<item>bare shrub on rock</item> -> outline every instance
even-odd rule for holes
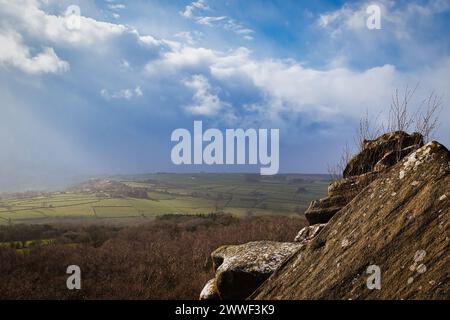
[[[433,91],[424,99],[418,105],[413,103],[413,99],[418,89],[419,83],[414,87],[406,86],[405,90],[401,91],[396,87],[392,95],[387,119],[383,121],[379,121],[381,112],[376,117],[372,117],[367,109],[361,118],[355,136],[354,140],[358,150],[363,150],[366,141],[375,139],[383,134],[390,132],[403,131],[409,133],[413,127],[415,132],[421,134],[425,143],[429,142],[434,136],[436,130],[440,124],[440,114],[443,108],[443,99]],[[332,165],[328,165],[328,172],[333,182],[340,179],[344,170],[352,155],[351,149],[346,142],[341,155],[336,164]],[[401,151],[400,148],[397,152],[397,156],[400,157]],[[401,140],[398,147],[401,148]]]

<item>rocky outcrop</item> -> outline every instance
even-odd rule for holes
[[[366,140],[364,141],[362,150],[349,161],[343,173],[344,178],[355,176],[374,171],[390,167],[396,163],[407,154],[422,146],[423,144],[423,137],[418,133],[414,133],[410,135],[402,131],[396,131],[398,132],[387,133],[374,140]]]
[[[312,201],[305,213],[305,215],[310,225],[327,223],[334,215],[346,205],[348,201],[347,201],[346,197],[339,195],[334,196],[330,196],[317,200]]]
[[[217,276],[206,285],[201,297],[211,299],[298,299],[450,299],[450,256],[449,252],[450,208],[450,152],[436,141],[423,146],[422,136],[418,134],[409,135],[403,132],[394,132],[364,143],[363,150],[349,161],[342,179],[329,184],[328,197],[312,202],[305,214],[311,225],[299,231],[293,243],[254,242],[238,246],[224,246],[213,252],[212,257]],[[369,287],[369,276],[379,271],[379,282],[375,287]]]
[[[305,215],[311,225],[319,223],[327,223],[333,216],[353,199],[358,194],[384,171],[394,165],[410,153],[416,150],[423,145],[423,137],[418,133],[414,133],[410,135],[401,131],[385,134],[374,140],[368,140],[364,142],[363,149],[349,161],[343,173],[343,179],[333,182],[328,189],[328,197],[311,202],[310,207],[306,210]]]
[[[220,300],[220,297],[215,284],[215,279],[210,279],[204,287],[200,294],[199,300]]]
[[[316,224],[314,225],[305,227],[299,231],[299,232],[296,237],[295,236],[294,242],[299,242],[305,244],[309,242],[315,238],[319,233],[326,225],[327,224]]]
[[[431,142],[413,152],[393,165],[384,169],[373,176],[374,180],[363,188],[351,201],[340,210],[335,215],[313,240],[303,246],[280,266],[250,297],[256,299],[450,299],[450,240],[450,152],[443,146],[436,142]],[[353,160],[347,172],[345,180],[330,188],[333,196],[340,193],[336,190],[351,188],[353,174],[367,174],[366,170],[373,167],[383,159],[388,165],[393,164],[384,157],[390,157],[388,152],[383,155],[372,150],[373,156],[366,155],[362,157],[365,161],[372,161],[370,166],[358,165],[358,160]],[[386,144],[387,138],[396,134],[382,136],[380,143],[367,142],[365,148],[373,149]],[[379,275],[379,287],[367,286]],[[417,141],[412,139],[409,144]]]
[[[260,241],[247,243],[242,245],[224,246],[217,249],[211,255],[215,272],[215,279],[209,281],[201,292],[200,299],[245,299],[275,271],[287,257],[291,255],[303,245],[302,243],[287,243],[268,241]]]

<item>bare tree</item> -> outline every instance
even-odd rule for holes
[[[442,97],[439,97],[433,90],[429,95],[419,106],[414,108],[412,104],[412,100],[418,88],[418,84],[412,88],[408,86],[401,93],[398,88],[394,91],[389,109],[389,114],[387,122],[380,122],[379,117],[381,113],[375,118],[370,116],[367,108],[365,113],[359,122],[359,126],[356,131],[355,142],[360,151],[363,149],[365,140],[373,140],[384,133],[398,131],[408,132],[414,126],[415,131],[421,134],[426,143],[432,138],[435,131],[439,126],[439,115],[443,108],[443,104]],[[335,165],[328,165],[328,171],[333,181],[340,179],[346,166],[351,158],[352,153],[348,144],[346,144],[338,161]],[[397,157],[401,157],[402,140],[397,145]]]
[[[389,117],[388,121],[387,128],[389,132],[398,131],[408,131],[411,126],[414,122],[414,117],[410,113],[410,103],[418,87],[418,83],[414,88],[406,87],[403,93],[400,93],[397,88],[392,96],[392,98],[389,113]]]
[[[387,124],[382,123],[376,132],[376,136],[381,132],[403,131],[408,132],[413,125],[416,132],[422,134],[425,142],[432,138],[435,131],[439,126],[439,116],[443,106],[442,97],[438,96],[434,91],[429,94],[427,98],[423,100],[421,104],[415,108],[412,107],[412,100],[419,85],[418,83],[414,88],[406,87],[402,94],[397,88],[394,92],[389,110],[389,116]],[[357,138],[362,139],[359,137],[371,134],[366,132],[369,130],[369,118],[366,112],[365,118],[361,119]]]
[[[369,114],[368,110],[367,108],[364,116],[360,120],[358,129],[355,138],[355,142],[359,148],[359,150],[362,150],[364,145],[365,140],[372,140],[379,136],[382,130],[381,126],[377,124],[378,122],[379,114],[373,121]]]
[[[335,165],[332,165],[328,164],[328,172],[332,180],[335,181],[339,180],[342,176],[343,172],[346,167],[352,156],[351,148],[350,148],[348,143],[346,143],[343,149],[340,157]]]
[[[422,103],[421,109],[419,111],[416,115],[415,124],[415,128],[417,132],[421,133],[424,138],[424,141],[429,141],[433,136],[435,131],[439,126],[439,115],[442,110],[442,97],[436,95],[435,92],[431,92],[430,94]]]
[[[333,165],[327,164],[327,170],[331,180],[334,181],[335,181],[339,180],[341,176],[340,175],[337,169],[337,165]]]

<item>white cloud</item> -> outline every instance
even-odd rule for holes
[[[225,16],[205,16],[201,17],[197,17],[196,20],[197,23],[202,25],[213,26],[214,23],[226,20],[228,18]]]
[[[92,48],[93,44],[99,49],[100,45],[127,33],[137,37],[138,42],[146,45],[157,46],[163,44],[149,35],[141,36],[137,30],[131,27],[123,25],[100,21],[84,16],[82,11],[79,20],[79,24],[80,28],[71,28],[69,24],[70,20],[64,14],[58,15],[47,14],[41,7],[40,1],[34,0],[20,0],[14,1],[4,0],[0,0],[0,15],[2,28],[16,31],[20,33],[26,33],[37,39],[50,41],[56,44],[67,44]],[[115,5],[118,10],[122,5]],[[121,16],[116,14],[116,19]]]
[[[2,63],[16,66],[29,73],[50,72],[54,73],[68,70],[68,63],[59,59],[53,48],[43,45],[43,52],[32,57],[32,50],[25,39],[31,39],[30,42],[49,43],[56,48],[67,46],[82,50],[97,51],[105,50],[112,40],[124,35],[132,36],[138,44],[151,48],[158,48],[162,46],[175,46],[174,42],[156,39],[149,35],[142,35],[135,29],[129,26],[99,21],[82,15],[78,17],[74,16],[56,15],[48,14],[42,9],[43,3],[38,0],[20,0],[14,1],[0,0],[0,24],[2,40]],[[80,19],[74,29],[70,19]],[[115,9],[121,9],[121,5],[115,4]]]
[[[193,19],[196,23],[201,25],[213,27],[220,27],[224,29],[235,33],[242,36],[245,40],[251,40],[254,38],[250,35],[254,33],[254,31],[250,29],[245,27],[231,18],[227,16],[211,16],[201,15],[200,13],[204,11],[210,11],[211,9],[204,0],[200,0],[192,3],[190,5],[186,6],[184,11],[180,13],[184,18]],[[197,16],[194,12],[198,12]]]
[[[115,3],[111,3],[107,5],[107,8],[111,10],[111,16],[116,19],[120,19],[120,17],[121,17],[119,13],[117,13],[118,11],[126,9],[127,6],[124,4]]]
[[[183,84],[194,90],[193,104],[186,109],[192,113],[213,116],[223,113],[217,111],[225,109],[217,94],[212,89],[210,83],[214,82],[217,88],[221,88],[221,96],[234,96],[239,95],[233,90],[251,90],[253,97],[258,96],[257,100],[243,101],[239,104],[227,104],[227,112],[232,115],[237,115],[250,112],[249,120],[239,116],[239,121],[257,121],[261,123],[272,121],[281,123],[300,116],[304,122],[324,122],[330,124],[342,123],[343,119],[353,118],[356,122],[364,113],[367,108],[371,114],[376,115],[389,106],[391,95],[395,88],[401,89],[408,85],[415,85],[419,80],[424,93],[435,90],[439,93],[446,93],[445,84],[450,82],[450,58],[441,59],[431,66],[416,69],[409,72],[401,71],[391,64],[386,64],[361,70],[351,69],[338,63],[325,69],[318,69],[307,67],[295,60],[270,59],[254,59],[248,49],[241,48],[228,52],[221,52],[208,49],[183,46],[183,47],[163,53],[159,59],[149,63],[146,68],[153,75],[161,74],[176,79],[188,74],[195,75]],[[447,109],[443,112],[448,116],[450,111]],[[381,121],[387,114],[383,113],[380,117]],[[445,101],[450,101],[448,96]]]
[[[328,30],[332,38],[336,38],[344,33],[349,30],[354,31],[366,31],[366,21],[367,17],[366,12],[363,7],[359,8],[358,10],[354,10],[348,5],[344,5],[342,8],[336,11],[320,15],[317,22],[319,26]]]
[[[346,65],[355,66],[359,68],[369,68],[386,64],[391,64],[402,70],[416,70],[422,66],[431,65],[438,59],[444,58],[448,53],[448,42],[443,39],[437,40],[429,34],[436,34],[436,27],[444,23],[445,15],[437,15],[450,9],[450,0],[410,2],[397,2],[386,0],[378,0],[376,4],[380,7],[381,15],[381,30],[369,30],[366,25],[367,20],[370,15],[366,11],[367,7],[374,3],[369,1],[357,2],[350,2],[343,5],[340,9],[322,14],[316,21],[320,44],[317,45],[318,59],[324,60],[329,67],[337,67]]]
[[[14,1],[4,0],[0,0],[0,8],[1,6],[0,16],[2,19],[3,28],[7,27],[21,32],[26,32],[35,38],[49,40],[55,43],[67,43],[88,46],[106,41],[127,31],[127,27],[120,25],[95,20],[81,15],[80,18],[79,29],[70,28],[68,17],[61,15],[60,16],[48,14],[40,8],[40,2],[35,0],[20,0]]]
[[[450,3],[448,0],[430,1],[422,5],[412,2],[408,2],[404,5],[397,6],[396,2],[385,0],[379,0],[376,4],[381,10],[382,31],[385,36],[392,35],[399,40],[410,38],[412,34],[416,30],[415,26],[419,23],[421,18],[429,18],[436,14],[450,10]],[[368,6],[375,3],[369,1],[355,4],[344,4],[340,9],[320,15],[317,21],[319,26],[328,30],[333,37],[343,35],[347,32],[361,33],[362,31],[366,37],[369,30],[366,27],[366,21],[369,16],[366,11]]]
[[[225,108],[230,109],[230,105],[227,103],[221,101],[217,95],[212,93],[212,88],[208,80],[205,76],[201,75],[193,75],[189,80],[185,80],[184,84],[195,92],[193,98],[193,104],[186,106],[185,109],[190,113],[197,115],[210,116],[214,116],[218,114],[221,110]]]
[[[161,45],[162,43],[162,41],[158,40],[152,36],[151,35],[147,35],[141,36],[136,30],[132,31],[135,35],[136,35],[139,42],[140,43],[149,46],[154,46],[156,47]]]
[[[140,86],[135,87],[137,88],[131,89],[124,89],[117,91],[113,92],[109,92],[107,89],[103,89],[99,92],[103,98],[107,100],[116,99],[122,99],[129,100],[143,96],[143,94],[142,90]]]
[[[192,2],[190,5],[188,5],[186,6],[183,12],[179,13],[183,16],[187,18],[192,18],[193,16],[193,12],[198,9],[202,10],[206,10],[209,9],[209,8],[204,0],[200,0]]]
[[[319,70],[304,67],[296,61],[290,61],[271,59],[258,61],[251,58],[248,50],[242,48],[229,56],[218,56],[210,66],[211,75],[224,83],[231,83],[238,79],[245,79],[261,93],[265,100],[256,108],[261,115],[272,120],[279,120],[282,113],[301,114],[314,114],[314,120],[323,121],[332,121],[337,116],[353,116],[358,117],[365,108],[377,107],[384,102],[388,101],[390,92],[398,79],[398,73],[394,66],[386,65],[360,72],[342,68],[336,68],[325,70]]]
[[[449,83],[450,64],[430,66],[426,78],[424,68],[417,68],[409,73],[401,72],[392,64],[386,63],[360,70],[349,69],[337,57],[333,64],[322,70],[306,67],[300,61],[276,59],[254,59],[247,48],[239,48],[225,53],[208,48],[194,47],[192,33],[180,33],[176,36],[185,38],[185,43],[156,38],[149,35],[140,35],[138,31],[130,27],[101,22],[85,17],[94,32],[85,39],[80,36],[89,30],[80,30],[78,36],[71,35],[63,23],[64,17],[49,15],[41,10],[37,1],[27,0],[10,1],[0,0],[0,4],[6,4],[0,15],[7,18],[0,23],[12,29],[13,21],[20,22],[16,25],[33,35],[43,29],[41,37],[63,43],[98,43],[125,33],[133,35],[138,43],[156,49],[160,57],[147,63],[145,70],[155,79],[166,76],[176,83],[193,90],[193,103],[184,108],[190,113],[212,116],[220,114],[226,109],[229,114],[237,114],[243,110],[251,113],[261,120],[280,120],[284,114],[303,115],[311,121],[322,121],[333,122],[346,117],[359,118],[366,108],[376,111],[388,105],[391,92],[394,88],[416,83],[419,79],[427,79],[427,83],[422,82],[424,90],[435,89],[439,92],[439,84]],[[2,63],[16,66],[31,73],[46,72],[60,72],[68,70],[68,63],[60,60],[52,48],[46,48],[38,55],[22,43],[20,34],[16,32],[16,38],[13,42],[7,37],[0,51]],[[356,32],[365,30],[365,5],[344,6],[338,11],[322,15],[320,22],[322,28]],[[183,16],[210,24],[218,23],[232,31],[250,38],[253,31],[245,28],[226,16],[210,17],[196,14],[210,9],[205,1],[198,1],[185,8]],[[142,90],[138,87],[115,91],[101,90],[101,95],[106,99],[122,99],[129,100],[142,96]],[[429,6],[409,5],[407,11],[424,16],[445,10],[447,2],[441,1],[439,5]],[[254,92],[255,100],[231,104],[221,100],[233,101],[236,87]],[[383,8],[391,9],[383,19],[399,23],[400,11],[392,11],[391,2],[382,1]],[[15,3],[27,4],[29,10],[19,10]],[[130,69],[129,62],[121,62],[121,70]],[[431,84],[432,75],[434,71],[436,80]]]
[[[176,33],[174,36],[182,40],[187,44],[191,46],[195,45],[195,44],[197,41],[197,39],[203,37],[203,33],[202,33],[198,31],[183,31]]]
[[[142,97],[143,95],[143,93],[140,86],[139,86],[135,88],[134,91],[134,95],[137,97]]]
[[[122,10],[126,8],[126,5],[124,4],[108,4],[108,8],[112,10]]]
[[[243,36],[244,38],[248,40],[252,40],[253,38],[252,33],[253,35],[254,31],[248,28],[246,28],[232,19],[227,19],[225,25],[224,23],[224,28],[231,31],[235,32],[235,33]]]
[[[33,56],[30,53],[30,49],[23,44],[23,40],[20,34],[12,31],[4,34],[3,30],[0,34],[0,64],[13,66],[27,73],[33,74],[46,73],[57,73],[69,71],[69,66],[68,62],[61,60],[56,54],[52,48],[47,47],[43,48],[43,51]]]
[[[182,46],[178,47],[172,47],[169,51],[161,53],[161,57],[160,59],[149,62],[146,67],[147,72],[154,75],[158,74],[162,71],[172,73],[177,72],[181,69],[188,68],[198,68],[202,66],[209,67],[217,58],[217,53],[211,49],[190,47],[191,46]]]

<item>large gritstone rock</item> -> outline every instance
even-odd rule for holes
[[[305,215],[311,225],[318,223],[327,223],[331,218],[383,172],[395,164],[409,154],[413,152],[423,145],[423,138],[420,134],[416,133],[410,135],[404,132],[396,132],[385,134],[374,140],[369,140],[364,142],[363,150],[352,158],[345,169],[343,174],[344,178],[334,182],[328,187],[328,197],[318,200],[312,201],[308,209],[306,210]]]
[[[339,195],[324,198],[317,200],[312,201],[308,209],[306,210],[305,215],[310,225],[325,223],[327,223],[334,215],[338,211],[347,204],[347,199],[344,197]]]
[[[359,193],[374,180],[378,177],[378,173],[374,172],[371,172],[358,176],[346,178],[331,183],[328,189],[328,197],[318,200],[312,201],[308,209],[306,210],[305,215],[310,225],[326,223],[340,210],[346,205]]]
[[[334,216],[315,239],[301,248],[284,263],[250,298],[265,299],[445,299],[450,299],[450,152],[443,146],[436,142],[431,142],[412,153],[383,173]],[[380,290],[367,287],[369,283],[374,285],[375,274],[379,275]]]
[[[360,175],[341,179],[333,182],[329,185],[328,190],[328,195],[331,197],[340,196],[346,199],[347,202],[349,202],[367,186],[379,176],[379,172],[371,172]]]
[[[219,248],[215,251],[211,255],[216,273],[215,282],[209,285],[215,287],[220,298],[225,300],[238,299],[245,299],[260,285],[281,265],[284,260],[290,256],[304,244],[298,243],[287,243],[268,241],[261,241],[257,242],[252,242],[241,245],[229,246],[224,246]]]
[[[327,224],[316,224],[314,225],[305,227],[299,231],[299,232],[293,241],[298,242],[305,244],[313,240],[326,225]]]
[[[402,131],[398,131],[396,132],[388,133],[381,136],[374,140],[370,140],[364,141],[363,149],[349,161],[343,173],[344,178],[359,175],[379,169],[383,169],[392,166],[407,154],[422,146],[423,144],[423,137],[418,133],[414,133],[410,135]]]
[[[200,294],[199,300],[220,300],[220,297],[217,290],[215,283],[215,279],[210,279],[212,280],[209,280],[203,289]]]

